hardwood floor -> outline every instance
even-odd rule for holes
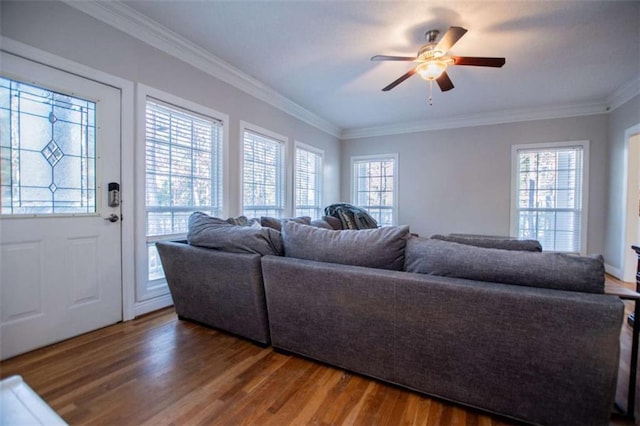
[[[186,321],[178,321],[172,309],[165,309],[129,322],[113,325],[0,363],[0,377],[21,374],[25,381],[70,424],[135,425],[183,425],[202,424],[231,425],[326,425],[478,425],[495,426],[517,424],[512,421],[428,397],[309,360],[276,352],[271,348],[262,348],[248,341]],[[626,398],[627,352],[631,343],[624,341],[629,327],[623,326],[623,351],[618,398]],[[611,425],[631,425],[627,420],[611,420]]]

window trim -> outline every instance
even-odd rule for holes
[[[224,215],[228,215],[229,203],[229,116],[216,110],[151,87],[141,84],[137,84],[136,97],[136,146],[135,153],[138,165],[135,171],[136,203],[135,252],[136,276],[136,284],[135,299],[136,303],[145,302],[152,299],[168,295],[168,287],[165,279],[148,280],[148,244],[155,241],[185,238],[187,234],[176,234],[157,237],[147,237],[146,210],[146,106],[149,99],[207,118],[217,120],[222,123],[222,210]]]
[[[293,192],[292,211],[292,215],[296,215],[297,207],[297,182],[296,178],[297,174],[297,150],[299,149],[310,152],[319,156],[320,158],[320,166],[319,175],[317,179],[318,203],[320,214],[318,219],[322,218],[322,213],[324,194],[324,150],[304,143],[296,140],[294,143],[293,156],[293,160],[292,164],[293,168],[293,180],[292,184]]]
[[[510,223],[510,236],[518,236],[518,218],[517,214],[518,192],[518,160],[518,151],[523,150],[541,150],[548,149],[569,148],[578,146],[582,148],[582,186],[580,243],[579,254],[584,256],[587,252],[588,223],[589,179],[590,160],[589,149],[590,144],[589,140],[581,140],[577,141],[568,141],[521,144],[512,145],[511,154],[511,160]]]
[[[350,186],[350,199],[352,204],[356,205],[356,179],[354,166],[357,162],[366,161],[376,161],[393,160],[394,167],[393,168],[394,177],[393,188],[394,200],[392,208],[392,216],[393,214],[392,226],[398,224],[398,215],[399,195],[398,191],[399,185],[399,178],[398,174],[399,168],[399,157],[398,153],[389,153],[385,154],[376,154],[370,155],[352,156],[350,159],[350,177],[351,181]]]
[[[239,133],[239,165],[238,169],[239,177],[239,208],[240,214],[244,214],[244,135],[246,131],[264,136],[275,140],[282,145],[281,161],[283,166],[280,172],[280,178],[283,184],[282,192],[283,214],[283,218],[291,215],[292,196],[291,179],[287,178],[292,175],[292,165],[289,159],[289,138],[280,134],[245,121],[240,120]]]

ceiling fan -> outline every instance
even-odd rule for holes
[[[421,46],[416,57],[376,55],[371,58],[372,61],[410,61],[418,63],[412,69],[382,89],[382,91],[389,91],[410,77],[417,73],[423,78],[431,82],[436,81],[442,92],[455,88],[446,71],[448,66],[455,65],[492,67],[502,67],[505,63],[505,58],[487,57],[446,56],[447,51],[467,32],[466,28],[451,26],[443,36],[440,41],[436,43],[436,39],[439,34],[439,30],[431,30],[425,33],[426,44]]]

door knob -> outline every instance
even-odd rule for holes
[[[119,216],[116,214],[111,214],[110,216],[103,219],[109,221],[113,223],[118,221],[119,220]]]

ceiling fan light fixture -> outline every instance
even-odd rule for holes
[[[442,74],[446,69],[448,64],[443,61],[430,61],[424,63],[417,68],[417,73],[424,79],[430,81],[435,80],[442,75]]]
[[[427,43],[421,46],[416,57],[400,56],[376,55],[371,57],[371,61],[404,61],[417,63],[414,67],[382,89],[383,93],[391,90],[415,74],[419,74],[424,80],[429,81],[431,89],[434,80],[442,92],[452,90],[454,86],[446,71],[449,66],[455,66],[501,67],[505,64],[505,58],[487,57],[446,56],[451,48],[467,31],[464,27],[451,26],[439,42],[435,42],[439,32],[435,30],[427,31],[426,36]]]

